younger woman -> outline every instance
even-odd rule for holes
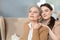
[[[49,30],[49,36],[50,34],[49,39],[50,40],[60,40],[60,21],[56,21],[54,18],[53,16],[52,18],[52,15],[53,9],[51,5],[47,3],[43,4],[40,6],[40,7],[42,11],[41,15],[43,20],[42,19],[42,23],[48,26]]]

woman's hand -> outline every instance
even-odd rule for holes
[[[39,29],[41,27],[41,23],[38,23],[34,25],[33,29]]]

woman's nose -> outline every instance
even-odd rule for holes
[[[45,15],[45,13],[41,13],[44,15]]]
[[[31,15],[33,15],[33,12],[31,12]]]

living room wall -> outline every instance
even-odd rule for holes
[[[1,5],[0,10],[0,16],[9,17],[27,17],[27,13],[29,6],[33,4],[37,4],[40,0],[0,0],[0,7]],[[54,12],[53,16],[56,17],[58,17],[56,15],[57,11],[60,11],[60,3],[59,5],[60,0],[46,0],[46,2],[53,4],[55,9],[54,8]]]

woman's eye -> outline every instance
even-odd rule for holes
[[[39,13],[35,11],[34,13]]]
[[[48,10],[44,10],[47,12],[48,12]]]

